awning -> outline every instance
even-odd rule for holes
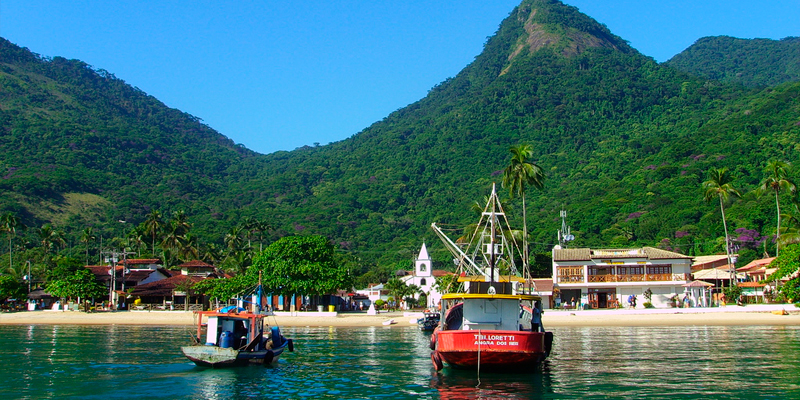
[[[730,280],[731,276],[730,272],[727,270],[722,270],[713,268],[711,269],[705,269],[696,271],[692,273],[694,280]],[[735,273],[736,279],[745,279],[745,274],[741,273]]]
[[[702,281],[698,281],[697,280],[681,285],[684,287],[713,287],[714,285],[710,283]]]

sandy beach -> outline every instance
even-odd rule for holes
[[[565,311],[545,310],[543,321],[546,327],[635,326],[699,326],[769,325],[800,326],[800,310],[792,305],[753,305],[744,307],[732,306],[716,308],[612,310],[595,310]],[[154,325],[158,326],[181,325],[195,325],[195,317],[192,312],[174,311],[132,311],[87,313],[76,311],[28,311],[0,314],[0,324],[28,325],[33,324],[53,325],[58,324],[85,325]],[[395,323],[390,326],[411,326],[413,315],[401,312],[371,314],[361,313],[344,313],[319,315],[314,313],[300,313],[296,316],[282,315],[268,318],[270,323],[290,327],[357,327],[382,326],[385,321],[392,319]],[[789,315],[777,315],[772,312],[785,310]]]

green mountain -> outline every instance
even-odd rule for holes
[[[666,65],[686,72],[713,80],[750,87],[765,87],[778,85],[783,83],[800,81],[800,37],[788,37],[780,40],[762,39],[740,39],[727,36],[704,37],[685,50],[666,62]]]
[[[149,210],[185,210],[205,242],[222,243],[223,234],[245,216],[267,219],[276,228],[271,235],[320,233],[365,262],[409,261],[424,239],[438,261],[449,259],[428,226],[433,221],[462,228],[476,219],[469,206],[487,194],[495,181],[499,186],[512,144],[529,143],[536,149],[534,159],[547,173],[545,190],[528,192],[528,221],[536,252],[547,253],[556,240],[560,209],[567,209],[576,245],[607,246],[657,245],[691,254],[720,251],[721,224],[718,203],[705,203],[700,188],[709,168],[728,167],[734,171],[736,187],[745,192],[756,187],[770,158],[796,162],[800,130],[800,84],[787,84],[755,92],[682,72],[637,52],[604,26],[557,0],[525,0],[505,19],[474,61],[457,75],[432,88],[428,95],[347,139],[329,145],[261,155],[240,148],[190,115],[174,110],[102,70],[96,71],[80,61],[40,57],[4,41],[0,49],[0,147],[3,155],[0,206],[17,213],[34,226],[53,220],[76,233],[88,223],[106,229],[102,222],[123,219],[139,224]],[[726,209],[729,226],[764,236],[774,233],[774,199],[748,196]],[[521,202],[510,201],[512,224],[521,224]]]

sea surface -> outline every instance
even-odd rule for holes
[[[95,399],[165,398],[169,399],[320,398],[350,399],[373,398],[399,399],[526,398],[561,399],[584,398],[678,398],[729,399],[753,398],[800,399],[800,327],[755,326],[727,327],[650,327],[554,328],[554,351],[539,371],[531,373],[492,373],[445,369],[437,374],[430,361],[429,336],[412,327],[314,328],[284,328],[284,335],[295,340],[295,352],[285,352],[276,365],[213,369],[198,368],[182,356],[178,347],[189,342],[190,327],[5,325],[0,327],[0,386],[1,400],[22,398]]]

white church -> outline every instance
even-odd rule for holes
[[[442,270],[433,270],[433,264],[426,247],[424,241],[415,262],[415,269],[404,276],[398,278],[407,285],[417,285],[427,296],[427,301],[426,308],[436,308],[440,302],[442,295],[436,285],[436,277],[451,274],[450,272]]]

